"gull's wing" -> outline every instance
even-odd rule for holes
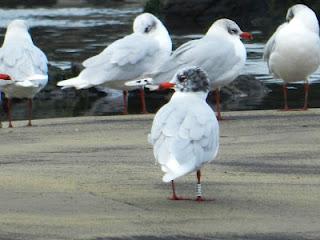
[[[11,76],[12,80],[22,81],[27,78],[34,75],[42,75],[47,76],[47,59],[44,53],[37,47],[30,42],[19,42],[17,45],[17,40],[11,44],[7,44],[0,49],[0,70],[5,73]]]
[[[136,33],[127,36],[114,42],[110,45],[101,53],[84,61],[83,64],[85,68],[78,77],[71,79],[59,82],[57,86],[67,87],[86,88],[101,85],[113,81],[124,81],[133,79],[141,75],[148,70],[149,70],[154,63],[159,60],[158,57],[162,50],[158,43],[151,37]]]
[[[229,70],[238,63],[241,59],[236,55],[234,46],[230,43],[219,37],[214,37],[206,36],[201,39],[190,41],[184,44],[175,51],[170,58],[170,59],[163,64],[149,76],[153,78],[153,82],[156,84],[166,81],[170,81],[174,75],[177,70],[183,67],[190,66],[198,66],[204,69],[208,74],[212,82],[220,78]]]
[[[154,119],[149,140],[154,147],[154,156],[161,165],[162,170],[166,173],[162,181],[168,182],[176,178],[191,172],[201,167],[203,163],[211,161],[216,157],[219,146],[219,127],[216,119],[214,113],[208,105],[204,103],[201,104],[196,101],[192,101],[192,104],[186,104],[190,107],[182,107],[183,102],[178,103],[180,107],[171,103],[167,104],[159,110]]]
[[[83,62],[84,67],[88,67],[103,66],[110,64],[117,66],[124,66],[128,64],[135,64],[139,62],[144,60],[145,57],[153,55],[155,52],[159,51],[159,47],[155,40],[148,36],[136,33],[134,33],[125,37],[114,42],[110,45],[103,51],[99,54],[95,56],[90,58]]]
[[[280,29],[281,30],[285,25],[286,27],[287,23],[284,23],[280,25],[267,42],[264,49],[263,59],[268,62],[270,57],[272,53],[275,49],[276,43],[276,37]]]

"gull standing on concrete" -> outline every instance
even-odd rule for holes
[[[0,89],[5,95],[7,99],[9,127],[12,127],[12,98],[28,98],[28,103],[29,117],[28,126],[32,126],[31,122],[32,116],[32,99],[39,91],[45,87],[48,81],[47,68],[47,59],[44,53],[39,48],[35,46],[29,33],[27,23],[23,20],[14,20],[9,23],[4,40],[3,44],[0,50],[0,72],[8,75],[1,76],[0,83]]]
[[[136,88],[129,88],[124,85],[124,82],[135,79],[164,61],[170,56],[172,49],[172,42],[167,30],[158,18],[149,13],[144,13],[136,17],[133,24],[133,33],[114,42],[105,49],[100,54],[90,58],[83,62],[84,69],[77,77],[59,82],[58,85],[64,88],[73,87],[77,89],[83,89],[93,87],[105,87],[119,90],[123,90],[125,108],[123,113],[127,113],[127,90]],[[143,89],[141,89],[142,112],[147,112],[145,102]]]
[[[174,51],[174,52],[169,59],[154,70],[150,69],[148,74],[144,76],[151,79],[151,84],[159,85],[161,83],[171,80],[178,69],[189,66],[196,66],[200,67],[207,72],[210,80],[210,90],[216,90],[216,110],[218,113],[218,119],[221,119],[220,106],[220,100],[219,89],[223,86],[227,85],[235,79],[239,75],[241,70],[244,66],[246,59],[246,50],[239,38],[252,39],[252,35],[246,32],[242,32],[238,25],[234,21],[227,19],[219,19],[212,24],[205,36],[197,40],[192,40],[184,44]],[[146,81],[133,81],[125,83],[128,86],[132,86],[141,84],[145,84]]]
[[[286,17],[287,22],[279,26],[275,33],[271,37],[266,44],[264,52],[264,60],[267,61],[269,69],[275,78],[283,79],[284,83],[283,85],[284,101],[284,110],[289,110],[287,100],[288,91],[287,87],[287,83],[299,81],[304,81],[305,85],[304,89],[305,95],[303,110],[307,110],[308,106],[308,100],[309,86],[308,79],[309,75],[316,71],[320,63],[320,50],[319,27],[317,18],[314,12],[306,6],[302,4],[297,4],[288,9]]]
[[[178,71],[173,80],[169,83],[162,83],[159,87],[166,88],[171,87],[175,85],[176,91],[169,102],[160,109],[155,116],[153,122],[151,132],[149,136],[149,141],[153,146],[154,155],[165,175],[163,177],[164,182],[171,182],[173,191],[172,200],[184,200],[176,195],[174,180],[182,176],[195,171],[197,172],[197,196],[196,200],[200,201],[204,200],[202,197],[200,180],[201,174],[200,169],[204,163],[213,161],[218,153],[219,145],[219,127],[218,122],[212,110],[206,102],[206,98],[209,91],[209,82],[207,74],[201,69],[197,67],[190,67]]]

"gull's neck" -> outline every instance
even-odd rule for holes
[[[309,10],[306,9],[306,10],[298,12],[294,17],[289,23],[290,25],[301,26],[307,27],[309,30],[317,34],[319,34],[319,24],[316,16],[313,11]]]
[[[33,43],[33,42],[29,33],[25,29],[21,29],[17,28],[18,29],[11,29],[6,32],[3,44],[3,46],[7,44],[8,44],[12,45],[14,41],[15,42],[20,42],[29,43]]]
[[[158,22],[158,28],[156,32],[151,35],[157,40],[162,49],[167,50],[165,51],[169,53],[167,54],[171,54],[172,48],[172,43],[171,39],[167,30],[162,24],[161,22]]]
[[[173,94],[172,99],[178,99],[183,98],[185,97],[198,99],[203,100],[205,101],[207,97],[208,93],[209,92],[183,92],[177,91]]]

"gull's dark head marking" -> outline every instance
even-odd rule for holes
[[[188,67],[182,69],[177,72],[173,80],[173,81],[176,85],[176,89],[182,92],[208,92],[209,90],[209,80],[206,72],[200,68],[198,67]]]

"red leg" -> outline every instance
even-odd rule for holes
[[[217,118],[220,122],[222,119],[220,107],[220,91],[221,90],[217,89],[214,92],[215,98],[216,108],[217,114]]]
[[[176,195],[175,186],[174,180],[171,181],[172,189],[172,198],[171,196],[170,200],[180,200],[180,198]]]
[[[309,84],[307,81],[304,85],[304,91],[305,95],[304,106],[302,110],[308,110],[308,102],[309,88]]]
[[[141,108],[142,108],[141,113],[145,114],[149,113],[148,112],[146,108],[145,95],[144,89],[142,87],[140,90],[140,94]]]
[[[181,197],[176,195],[175,186],[174,180],[171,181],[172,189],[173,194],[172,192],[172,197],[168,198],[171,200],[189,200],[189,199]]]
[[[288,93],[287,83],[284,83],[283,86],[284,103],[284,107],[283,109],[284,111],[288,111],[289,110],[288,105],[287,99]]]
[[[196,201],[200,201],[198,202],[204,201],[204,198],[202,197],[201,186],[201,182],[200,180],[201,176],[201,172],[199,169],[197,172],[197,192]]]
[[[128,92],[129,91],[125,90],[123,92],[123,101],[124,107],[123,114],[126,115],[128,114],[128,104],[127,106],[128,98]]]
[[[11,113],[12,109],[12,101],[9,97],[7,100],[7,110],[8,108],[7,112],[8,110],[7,114],[9,123],[9,127],[8,125],[9,128],[13,128],[12,121],[12,117]]]
[[[31,127],[32,125],[31,121],[32,119],[32,99],[30,99],[32,98],[28,99],[28,112],[29,110],[28,122],[27,126]]]

